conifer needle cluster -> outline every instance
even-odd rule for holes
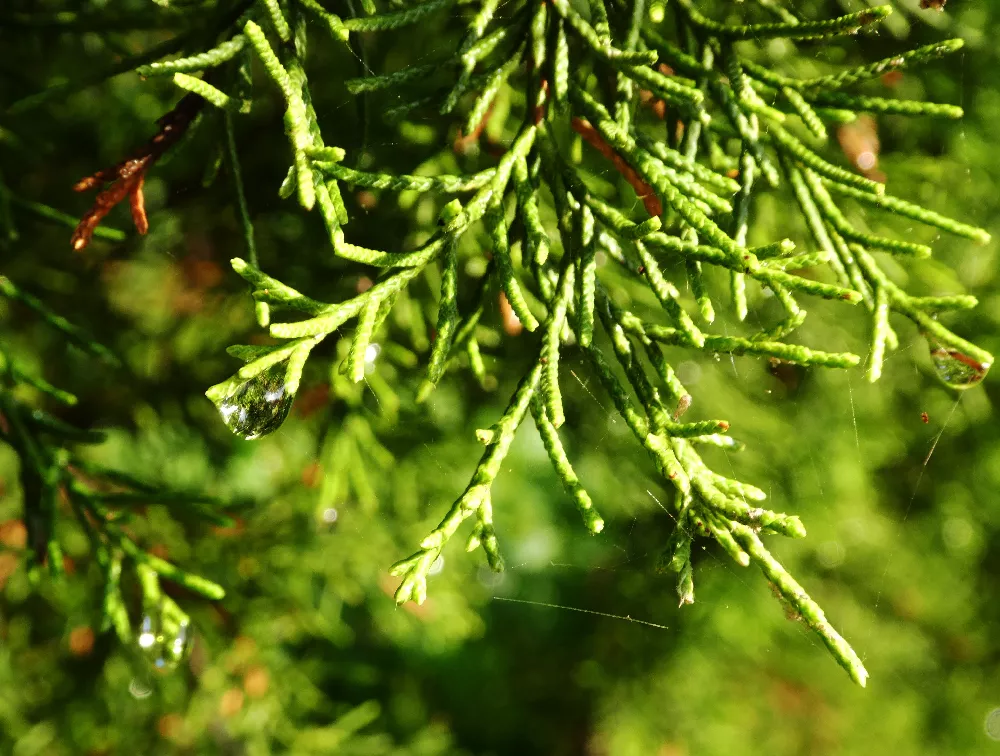
[[[963,115],[954,105],[891,99],[858,92],[865,83],[960,50],[961,39],[946,40],[876,61],[802,78],[772,58],[772,39],[809,49],[853,35],[872,34],[892,9],[887,4],[829,19],[808,19],[772,0],[733,4],[611,0],[576,1],[400,0],[345,18],[317,0],[222,3],[210,23],[119,64],[112,72],[171,78],[189,106],[193,98],[220,113],[221,133],[248,252],[231,266],[248,284],[259,324],[277,343],[229,348],[244,364],[231,378],[207,390],[230,430],[246,439],[272,432],[286,419],[311,352],[326,339],[343,343],[340,376],[359,384],[371,373],[371,346],[392,342],[391,313],[417,278],[438,281],[416,402],[425,401],[451,370],[469,370],[484,383],[483,338],[500,328],[487,321],[498,300],[533,357],[497,422],[476,434],[484,451],[469,480],[413,554],[395,564],[397,602],[425,600],[429,570],[460,529],[468,551],[481,549],[493,570],[504,569],[490,492],[516,433],[530,418],[584,527],[598,535],[605,524],[560,438],[574,432],[563,409],[564,355],[579,356],[662,477],[675,527],[659,565],[676,575],[680,604],[694,602],[692,543],[699,537],[713,538],[739,566],[756,565],[797,617],[815,631],[854,680],[863,686],[868,675],[856,653],[766,546],[767,535],[806,536],[800,518],[768,509],[760,487],[713,470],[700,454],[705,447],[740,448],[726,420],[697,418],[699,403],[679,380],[672,355],[752,355],[779,364],[850,369],[863,366],[870,381],[879,379],[886,354],[899,347],[899,314],[926,336],[941,379],[958,389],[979,383],[993,357],[948,329],[936,314],[975,306],[972,296],[912,296],[893,280],[883,261],[916,266],[933,251],[922,243],[874,234],[854,221],[852,207],[902,216],[982,245],[988,233],[896,196],[860,164],[846,164],[828,142],[831,131],[867,112],[953,120]],[[392,173],[363,163],[344,146],[331,143],[333,116],[315,108],[310,82],[339,73],[310,68],[310,46],[345,46],[358,53],[380,34],[418,34],[441,25],[462,25],[458,46],[421,65],[348,79],[345,86],[378,116],[402,125],[420,119],[458,125],[463,148],[501,134],[497,157],[488,168],[471,173]],[[283,103],[288,170],[278,194],[321,218],[333,254],[369,273],[370,287],[333,299],[320,282],[304,293],[283,283],[281,269],[263,271],[257,259],[234,124],[261,98],[277,95]],[[214,598],[222,592],[138,550],[117,524],[126,503],[172,495],[113,478],[110,492],[88,483],[109,471],[88,471],[40,443],[57,420],[36,418],[4,394],[4,435],[32,465],[37,483],[28,511],[52,514],[62,494],[91,533],[112,594],[123,555],[136,561],[149,582],[166,576]],[[373,249],[351,235],[345,195],[358,189],[440,196],[436,227],[391,249]],[[867,312],[866,355],[825,351],[792,341],[817,297]],[[749,245],[756,200],[766,192],[785,193],[812,238]],[[74,235],[74,248],[85,247],[109,201],[129,196],[141,232],[141,176],[118,168],[90,180],[114,181]],[[780,304],[780,315],[766,322],[747,319],[766,297]],[[57,547],[42,532],[39,548],[54,566]],[[26,109],[60,93],[59,87],[13,106]],[[469,284],[469,261],[478,261],[486,274]],[[6,364],[7,381],[36,381]],[[5,280],[4,294],[30,301]],[[111,600],[108,616],[127,623]]]

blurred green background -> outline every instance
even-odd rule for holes
[[[126,74],[84,89],[73,88],[21,113],[0,115],[0,172],[12,195],[17,238],[4,240],[1,271],[124,355],[127,367],[115,373],[75,351],[24,310],[0,300],[0,331],[7,347],[47,379],[85,398],[62,417],[86,427],[110,429],[111,440],[89,453],[140,476],[236,501],[237,526],[219,530],[151,508],[137,534],[162,555],[225,586],[229,595],[217,605],[174,591],[198,629],[190,662],[163,676],[133,665],[112,634],[96,634],[100,581],[83,535],[67,523],[60,532],[74,568],[65,582],[31,587],[16,550],[21,504],[16,455],[0,447],[0,754],[612,754],[1000,754],[1000,441],[994,409],[997,380],[957,396],[934,379],[925,342],[909,323],[898,322],[901,346],[874,387],[859,370],[770,373],[764,360],[671,356],[695,400],[691,416],[728,418],[746,451],[708,456],[717,469],[764,487],[775,510],[800,514],[810,533],[805,541],[770,540],[770,546],[862,656],[871,676],[866,691],[853,685],[814,636],[785,614],[759,573],[739,568],[711,544],[697,555],[695,605],[677,610],[673,579],[651,569],[672,525],[659,503],[671,495],[572,353],[565,360],[566,448],[608,525],[597,538],[585,533],[529,423],[522,429],[494,490],[495,519],[509,570],[499,577],[453,543],[422,607],[395,607],[387,565],[408,554],[462,490],[481,452],[473,432],[497,419],[528,357],[529,336],[497,338],[486,359],[498,385],[485,391],[463,370],[450,375],[424,409],[411,400],[427,350],[424,320],[435,281],[419,279],[401,306],[366,384],[350,388],[336,372],[345,345],[327,346],[310,360],[293,414],[276,434],[250,443],[229,435],[203,391],[236,369],[224,347],[261,340],[245,287],[227,263],[244,252],[228,175],[202,185],[223,137],[220,120],[206,118],[152,172],[146,185],[151,231],[118,244],[96,241],[80,255],[69,249],[70,228],[39,219],[17,201],[43,202],[79,218],[91,199],[69,191],[74,181],[118,160],[152,136],[153,122],[180,98],[169,83]],[[870,90],[963,105],[963,122],[879,118],[880,162],[891,192],[999,234],[1000,2],[950,2],[947,14],[928,16],[912,1],[878,35],[800,48],[802,71],[829,61],[869,60],[950,35],[967,40],[963,53]],[[276,197],[289,157],[274,90],[260,76],[254,110],[236,129],[264,270],[328,302],[357,286],[365,272],[332,257],[318,218]],[[83,79],[176,33],[180,15],[138,31],[26,26],[16,12],[68,6],[13,0],[0,9],[0,107],[63,81]],[[999,243],[980,247],[896,220],[856,215],[877,230],[934,240],[935,258],[891,269],[913,292],[976,294],[980,308],[950,318],[958,333],[1000,353]],[[409,171],[418,165],[473,172],[493,158],[453,153],[454,124],[424,113],[392,127],[377,116],[392,98],[373,98],[364,164]],[[357,151],[362,145],[358,103],[341,82],[363,72],[356,56],[330,48],[317,30],[308,71],[327,142]],[[362,192],[348,197],[350,241],[390,250],[434,220],[436,199]],[[392,70],[452,48],[462,25],[447,16],[420,30],[369,41],[372,69]],[[813,302],[800,343],[865,354],[864,318]],[[758,201],[751,243],[805,237],[780,196]],[[811,2],[803,13],[831,16],[855,5]],[[128,229],[127,209],[117,208],[107,223]],[[482,270],[468,265],[461,284],[469,291]],[[150,4],[133,0],[119,8],[142,15]]]

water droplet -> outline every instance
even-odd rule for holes
[[[817,556],[818,560],[823,567],[827,569],[833,569],[840,566],[844,561],[846,554],[846,550],[840,542],[834,540],[830,540],[820,544],[817,548]]]
[[[484,565],[477,570],[477,580],[484,586],[491,589],[495,589],[501,586],[506,580],[507,576],[507,572],[496,572]]]
[[[981,363],[968,355],[954,349],[939,345],[931,340],[930,345],[930,355],[935,367],[938,377],[947,385],[956,389],[967,389],[980,383],[986,375],[990,367],[990,363]]]
[[[323,510],[322,514],[322,518],[325,523],[330,524],[334,524],[337,520],[339,516],[337,509],[330,507]]]
[[[439,555],[435,560],[430,567],[427,574],[432,576],[439,574],[443,571],[445,562],[443,555]]]
[[[139,647],[145,650],[149,649],[156,643],[156,636],[153,630],[153,624],[151,615],[146,615],[142,618],[141,625],[141,631],[138,640]]]
[[[855,162],[858,168],[862,171],[868,171],[874,168],[877,163],[877,158],[873,152],[867,150],[860,153],[857,157]]]
[[[144,614],[141,621],[139,634],[137,640],[142,655],[149,660],[153,668],[160,672],[172,670],[185,659],[191,648],[193,636],[189,621],[185,619],[171,619],[158,612]]]
[[[988,713],[985,722],[985,730],[987,735],[991,740],[1000,741],[1000,707],[997,707]]]
[[[151,695],[153,691],[152,687],[145,682],[137,677],[132,679],[129,685],[129,692],[135,699],[144,699]]]
[[[286,363],[281,362],[265,370],[253,378],[241,383],[227,396],[215,403],[227,427],[236,435],[247,440],[255,439],[273,432],[280,426],[287,416],[293,400],[293,395],[287,391],[285,383]]]
[[[677,378],[685,385],[693,385],[698,383],[702,371],[700,366],[697,362],[691,361],[685,361],[676,366],[676,372]]]

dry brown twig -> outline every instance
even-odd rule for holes
[[[588,121],[578,117],[572,119],[571,126],[584,140],[612,162],[616,169],[633,188],[649,214],[654,218],[663,214],[662,204],[652,187],[642,178],[630,164],[611,147]]]
[[[77,182],[73,187],[74,191],[83,192],[107,184],[97,196],[94,203],[78,224],[71,238],[71,245],[75,251],[81,251],[87,247],[98,225],[114,207],[128,197],[133,221],[139,234],[145,234],[148,230],[148,221],[145,210],[143,190],[146,172],[162,155],[180,139],[204,105],[204,100],[198,95],[192,93],[184,97],[173,110],[158,119],[159,131],[150,141],[134,154],[111,168],[103,169]]]

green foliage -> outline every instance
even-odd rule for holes
[[[165,278],[151,260],[180,239],[174,215],[157,200],[156,170],[126,187],[122,164],[94,176],[118,180],[139,224],[144,179],[155,209],[147,241],[132,245],[137,273],[149,268],[147,279],[121,283],[118,309],[161,345],[121,355],[140,387],[121,401],[127,426],[168,428],[186,416],[209,441],[191,451],[219,469],[161,485],[142,482],[149,465],[113,448],[77,455],[72,443],[99,440],[88,428],[34,408],[69,396],[5,353],[4,431],[20,458],[25,518],[37,558],[56,570],[61,544],[83,533],[92,545],[76,552],[101,570],[105,621],[171,667],[185,652],[190,622],[216,647],[229,630],[160,590],[160,577],[211,597],[245,583],[225,604],[243,630],[267,639],[266,623],[288,612],[263,660],[234,663],[251,698],[254,663],[286,683],[265,698],[302,714],[310,726],[252,727],[231,733],[260,751],[326,752],[342,742],[377,753],[391,747],[382,737],[357,735],[382,711],[350,694],[330,693],[369,673],[329,670],[354,644],[380,654],[379,641],[357,640],[356,612],[370,614],[380,637],[405,638],[410,615],[387,617],[380,590],[393,590],[398,603],[442,594],[434,623],[420,644],[448,648],[477,631],[470,576],[438,577],[445,547],[467,518],[470,551],[482,548],[490,569],[522,560],[501,555],[499,539],[514,543],[563,529],[557,514],[528,514],[532,502],[569,497],[589,532],[619,539],[622,489],[645,490],[667,513],[640,538],[647,561],[674,575],[681,605],[694,602],[694,572],[707,572],[710,595],[720,596],[715,564],[696,565],[706,536],[739,567],[755,563],[794,619],[809,627],[863,686],[868,671],[763,535],[805,535],[800,518],[761,507],[782,471],[803,468],[790,446],[821,444],[822,435],[788,419],[784,432],[755,419],[732,387],[718,394],[739,434],[776,450],[770,463],[736,470],[718,450],[741,450],[727,420],[683,417],[713,397],[710,380],[690,392],[692,363],[709,370],[720,354],[764,357],[775,372],[811,376],[817,367],[856,368],[867,341],[867,377],[889,373],[910,320],[929,342],[931,364],[946,385],[964,388],[981,382],[993,357],[956,334],[937,315],[977,304],[922,272],[931,239],[892,222],[899,216],[987,245],[986,231],[932,209],[954,210],[930,196],[915,202],[887,194],[871,167],[849,155],[848,169],[826,137],[862,112],[958,119],[956,106],[858,93],[870,79],[941,58],[962,41],[936,42],[856,67],[818,65],[788,40],[836,42],[891,18],[887,5],[828,20],[759,3],[733,10],[692,4],[392,5],[385,13],[336,16],[317,2],[222,3],[170,9],[154,25],[176,25],[176,37],[114,63],[103,73],[139,72],[162,115],[169,84],[206,100],[207,107],[161,161],[170,181],[197,179],[190,170],[203,161],[209,186],[221,162],[232,181],[201,190],[231,206],[225,222],[185,215],[188,224],[227,231],[219,255],[249,284],[258,327],[252,343],[228,348],[245,365],[207,391],[227,426],[243,439],[274,431],[292,410],[293,396],[306,413],[320,384],[330,385],[318,417],[286,423],[280,446],[262,440],[255,464],[275,454],[270,469],[251,469],[250,452],[215,434],[203,407],[188,400],[219,376],[225,341],[253,330],[236,299],[190,319],[190,332],[165,330],[147,293]],[[171,563],[155,555],[156,527],[171,528],[150,511],[147,530],[134,505],[163,504],[201,539],[219,501],[202,492],[259,502],[237,521],[248,529],[232,546],[196,555],[181,548]],[[455,386],[504,387],[506,406],[476,413],[483,450],[469,480],[451,469],[467,468],[471,431],[456,419],[472,408]],[[30,197],[30,183],[1,183],[8,245],[29,216],[64,222],[66,217]],[[6,116],[19,140],[33,111],[99,76],[90,70],[39,93],[26,86]],[[76,322],[86,306],[60,308],[73,324],[4,280],[6,295],[35,308],[64,338],[104,356]],[[350,510],[366,515],[345,555],[326,563],[320,546],[333,519]],[[414,752],[443,752],[450,747],[433,726],[421,736],[418,716],[390,711],[383,720],[412,740]],[[371,575],[399,545],[441,518],[392,571],[402,582],[370,592]],[[543,458],[556,474],[519,505],[505,495],[504,480],[539,474]],[[141,16],[61,17],[59,29],[95,23],[106,41]],[[115,162],[147,136],[117,125],[100,159]],[[289,469],[315,456],[318,491],[295,494]],[[432,436],[449,455],[447,474],[428,482],[445,453],[414,450]],[[532,454],[514,437],[529,415],[540,435]],[[660,603],[662,579],[644,583],[643,605]],[[383,32],[420,33],[432,41],[381,42]],[[277,212],[273,196],[294,197],[304,213]],[[611,752],[645,752],[638,722],[634,744],[609,744]],[[807,558],[781,557],[821,584]],[[650,465],[630,453],[622,429],[646,451]],[[101,118],[114,125],[128,119],[113,102]],[[711,613],[670,622],[694,628],[711,622]],[[337,108],[329,93],[343,85],[354,96]],[[180,743],[201,737],[194,713]],[[382,682],[365,683],[372,699],[386,700]],[[579,405],[581,384],[603,412]],[[267,117],[277,94],[283,129]],[[832,325],[842,318],[855,334],[847,339]],[[121,239],[95,224],[94,239]],[[83,155],[82,171],[93,171],[93,155]],[[13,23],[47,19],[15,13]]]
[[[980,380],[993,360],[989,354],[947,330],[928,315],[928,303],[916,300],[890,281],[868,249],[926,258],[930,247],[855,230],[827,193],[827,184],[880,204],[884,185],[836,166],[785,128],[786,114],[764,102],[780,93],[814,136],[826,134],[811,101],[817,91],[829,92],[960,49],[962,40],[953,40],[829,76],[800,79],[772,74],[752,60],[760,51],[737,52],[732,41],[777,37],[809,39],[856,32],[888,15],[888,5],[824,22],[729,25],[711,21],[684,2],[672,27],[673,43],[647,22],[641,10],[616,19],[617,40],[603,3],[592,4],[589,20],[567,2],[558,1],[553,17],[532,15],[531,74],[522,86],[507,82],[526,58],[528,44],[511,47],[531,12],[530,6],[498,9],[487,1],[473,18],[454,58],[438,66],[462,68],[440,111],[453,112],[478,65],[494,64],[469,109],[463,133],[476,134],[505,83],[522,93],[523,107],[509,109],[503,128],[514,134],[512,144],[483,184],[458,175],[436,175],[434,179],[343,170],[343,149],[326,162],[319,124],[303,67],[305,43],[290,45],[291,31],[277,3],[265,4],[281,43],[282,61],[259,25],[247,19],[243,32],[286,101],[286,128],[294,155],[290,171],[303,209],[311,210],[318,197],[335,255],[384,270],[380,282],[347,301],[322,306],[238,259],[233,267],[250,282],[257,302],[310,314],[312,319],[270,323],[270,336],[294,341],[248,363],[235,378],[208,391],[233,431],[248,439],[272,431],[283,420],[310,350],[356,315],[358,319],[345,368],[355,383],[366,377],[363,356],[384,324],[398,293],[481,220],[489,235],[495,283],[522,328],[547,334],[535,365],[523,379],[502,418],[479,438],[488,447],[468,487],[415,554],[392,567],[403,579],[396,600],[424,602],[428,572],[464,519],[476,515],[470,546],[482,545],[492,569],[502,570],[488,493],[535,393],[546,396],[544,422],[562,426],[558,366],[563,336],[590,354],[599,381],[677,495],[672,511],[678,528],[662,562],[678,574],[681,604],[694,601],[689,544],[692,532],[712,536],[744,567],[754,559],[779,591],[820,635],[858,683],[868,677],[859,659],[754,534],[761,529],[803,537],[800,521],[746,503],[765,498],[760,490],[709,471],[692,445],[700,436],[728,430],[728,422],[683,424],[669,419],[670,405],[688,394],[674,378],[657,387],[660,377],[674,374],[657,342],[703,350],[756,353],[795,364],[853,366],[859,358],[822,353],[780,342],[805,320],[797,293],[867,305],[872,313],[869,376],[878,379],[887,348],[899,343],[887,317],[892,310],[910,316],[956,363],[971,367],[967,384]],[[469,202],[445,204],[437,231],[413,252],[399,253],[361,247],[345,241],[340,183],[360,179],[370,188],[475,191]],[[729,269],[737,318],[747,319],[747,277],[777,295],[786,318],[746,337],[707,336],[691,319],[647,244],[684,261],[702,319],[711,325],[716,312],[703,282],[702,264]],[[820,250],[790,262],[792,244],[762,262],[745,244],[757,170],[770,187],[789,182]],[[589,165],[565,156],[566,120],[631,182],[653,217],[637,223],[605,200],[616,190]],[[451,350],[459,295],[453,274],[440,292],[439,325],[444,337],[435,348],[425,388],[437,382]],[[656,136],[636,108],[635,87],[642,87],[676,108],[677,145]],[[429,2],[411,9],[346,22],[347,30],[383,31],[418,22],[438,6]],[[891,197],[884,206],[983,243],[988,233]],[[630,310],[637,272],[658,300],[670,327]],[[574,72],[565,87],[570,102],[549,108],[549,84],[564,74],[544,64],[565,54]],[[351,90],[361,93],[394,87],[435,71],[422,70],[356,80]],[[738,184],[693,162],[701,147],[708,151],[710,168],[722,171],[727,164],[726,138],[738,138]],[[628,273],[598,295],[597,250],[617,260]],[[593,344],[598,319],[631,388],[627,390]],[[558,223],[553,235],[538,219],[542,186],[551,194]],[[829,265],[839,282],[832,285],[785,271]],[[652,68],[660,54],[697,78],[679,81]],[[611,102],[604,104],[591,92],[607,74],[617,83]],[[568,461],[552,435],[547,447],[564,480]],[[227,54],[203,53],[207,66],[227,63]],[[229,97],[203,92],[209,102],[228,110]],[[575,33],[573,44],[562,47],[563,23]],[[557,31],[556,51],[549,50],[549,25]],[[508,205],[514,205],[515,226],[507,224]],[[639,48],[644,29],[652,46]],[[724,199],[736,187],[735,206]],[[541,263],[530,252],[546,249]],[[636,345],[649,356],[645,367]]]
[[[0,404],[4,425],[4,437],[21,458],[20,485],[24,499],[24,519],[28,548],[25,563],[36,582],[43,562],[53,577],[62,578],[65,572],[63,553],[56,530],[59,510],[68,507],[90,542],[95,561],[104,574],[101,630],[113,627],[125,644],[132,644],[133,636],[120,586],[123,557],[127,555],[140,571],[143,601],[171,618],[175,625],[188,625],[187,617],[174,602],[160,594],[159,578],[165,578],[209,599],[218,600],[226,594],[219,585],[185,571],[137,546],[126,530],[132,518],[132,507],[152,505],[168,506],[205,521],[223,525],[230,524],[228,518],[216,513],[219,503],[211,498],[166,490],[78,457],[71,449],[76,444],[100,444],[106,439],[104,433],[78,428],[18,397],[21,387],[35,390],[65,405],[76,405],[79,399],[18,367],[6,351],[2,353],[5,385]],[[95,357],[113,365],[119,365],[115,355],[72,324],[44,307],[37,299],[14,286],[8,279],[0,276],[0,292],[40,314],[46,322]]]

